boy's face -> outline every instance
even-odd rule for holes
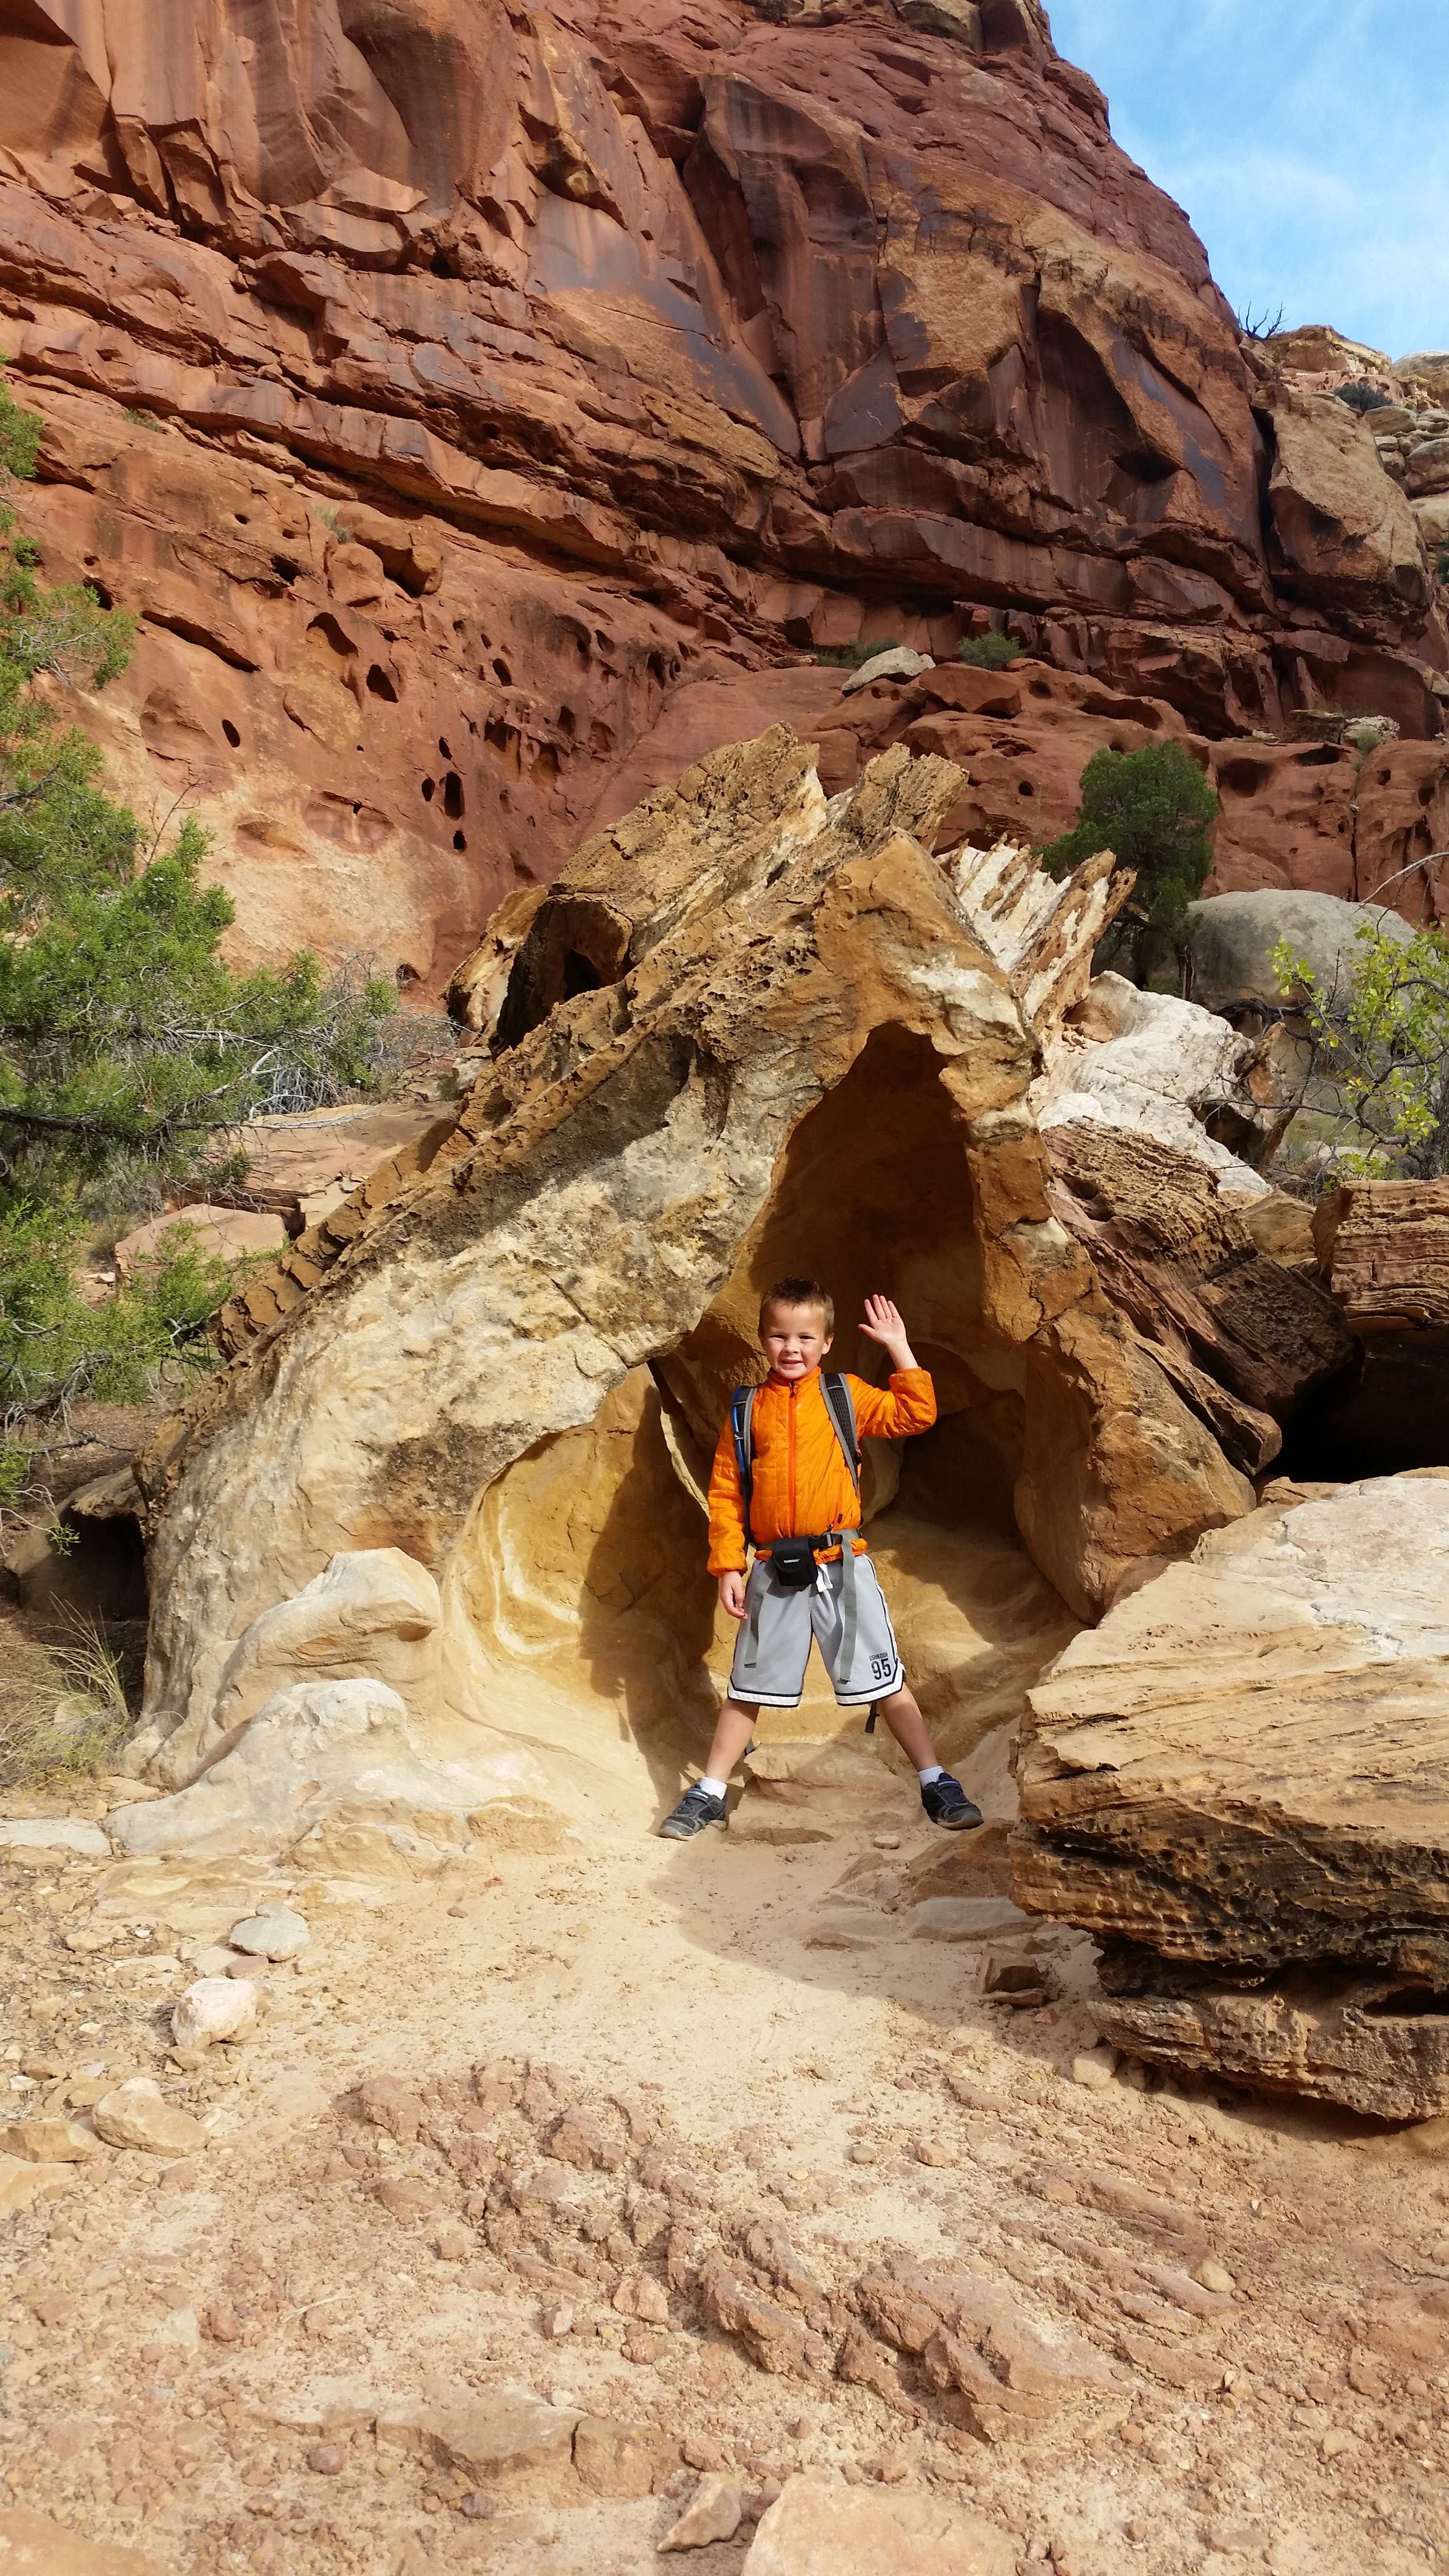
[[[820,1366],[831,1347],[831,1338],[826,1335],[822,1310],[812,1305],[790,1306],[775,1304],[767,1309],[760,1331],[761,1343],[774,1373],[787,1380],[798,1380]]]

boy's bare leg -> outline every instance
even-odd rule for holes
[[[879,1701],[876,1705],[890,1731],[918,1772],[937,1765],[938,1759],[918,1704],[909,1688],[903,1685],[896,1693]]]
[[[704,1777],[712,1779],[727,1780],[751,1736],[757,1714],[757,1706],[748,1706],[727,1697],[720,1710],[708,1758],[704,1767]]]

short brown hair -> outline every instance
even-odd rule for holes
[[[759,1329],[763,1333],[767,1314],[775,1306],[798,1307],[809,1306],[818,1308],[822,1313],[826,1337],[833,1334],[835,1315],[833,1299],[818,1281],[810,1277],[792,1274],[777,1281],[762,1297],[759,1313]]]

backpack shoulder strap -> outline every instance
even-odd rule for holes
[[[742,1385],[735,1389],[731,1397],[730,1418],[740,1482],[747,1547],[751,1536],[752,1490],[753,1478],[752,1416],[756,1387]]]
[[[822,1389],[859,1501],[861,1486],[861,1455],[854,1402],[848,1379],[842,1372],[822,1373]]]

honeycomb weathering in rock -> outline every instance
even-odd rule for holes
[[[731,1385],[760,1367],[754,1325],[761,1288],[805,1257],[829,1273],[845,1319],[870,1287],[897,1295],[937,1382],[942,1422],[908,1453],[873,1456],[867,1496],[927,1705],[960,1744],[1007,1718],[1032,1665],[1103,1598],[1129,1559],[1237,1516],[1252,1491],[1095,1288],[1089,1261],[1050,1214],[1044,1156],[1025,1103],[1036,1052],[1004,976],[976,943],[927,844],[960,785],[950,763],[886,753],[851,797],[826,802],[807,753],[784,728],[710,757],[587,847],[540,908],[513,962],[517,992],[529,996],[555,947],[549,916],[614,922],[618,979],[521,1013],[522,1034],[480,1077],[429,1164],[358,1216],[351,1238],[156,1443],[141,1468],[155,1522],[149,1747],[168,1786],[193,1777],[225,1732],[223,1676],[268,1670],[281,1612],[329,1563],[370,1551],[395,1590],[394,1549],[430,1567],[441,1589],[441,1676],[421,1691],[434,1749],[528,1736],[604,1772],[636,1742],[670,1747],[709,1713],[717,1652],[698,1492]]]
[[[214,0],[162,22],[138,0],[100,0],[84,13],[40,1],[0,24],[0,340],[46,425],[39,483],[23,499],[49,577],[88,577],[143,619],[132,672],[86,710],[116,785],[145,816],[185,793],[210,828],[246,954],[367,951],[410,990],[440,991],[503,895],[551,877],[581,838],[708,750],[782,717],[825,742],[828,783],[854,782],[864,735],[901,696],[843,702],[829,669],[785,669],[802,650],[895,636],[949,660],[961,635],[1000,618],[1087,697],[953,716],[954,738],[911,743],[968,757],[978,836],[1064,828],[1090,751],[1190,725],[1205,745],[1279,728],[1288,707],[1376,708],[1402,728],[1356,794],[1352,755],[1265,747],[1224,769],[1218,882],[1366,894],[1449,839],[1438,711],[1446,640],[1411,506],[1343,405],[1292,389],[1238,333],[1185,218],[1115,146],[1096,84],[1060,59],[1027,1],[837,0],[826,16],[739,0],[619,0],[508,14],[497,0],[392,10],[295,0],[263,17]]]

